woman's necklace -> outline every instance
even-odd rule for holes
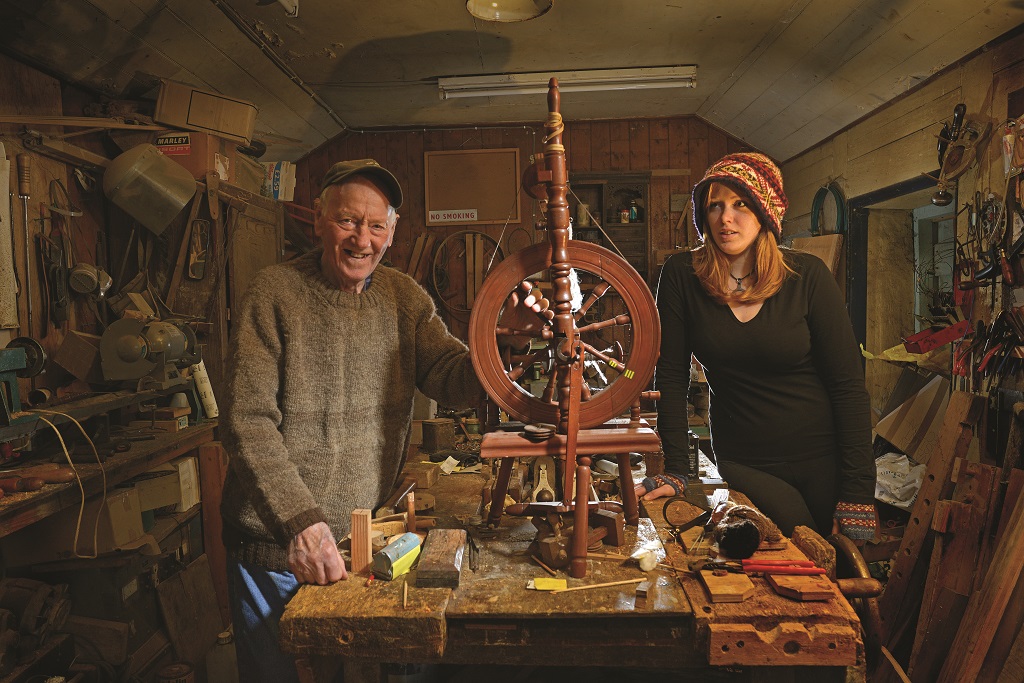
[[[734,275],[730,272],[730,277],[736,281],[736,291],[741,292],[746,291],[746,288],[742,285],[743,281],[750,277],[754,272],[753,268],[752,270],[742,277],[738,277]]]

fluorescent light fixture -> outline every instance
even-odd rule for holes
[[[682,87],[696,87],[696,66],[683,66],[588,70],[536,73],[522,73],[438,78],[439,99],[536,94],[547,93],[550,77],[558,78],[560,92],[629,90]]]
[[[467,0],[467,10],[475,17],[483,20],[507,23],[526,21],[540,16],[547,12],[552,6],[552,0]]]

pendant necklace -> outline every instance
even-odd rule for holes
[[[730,273],[730,277],[735,280],[737,286],[735,291],[742,292],[747,290],[742,283],[754,273],[753,269],[744,276],[740,277],[735,276]]]

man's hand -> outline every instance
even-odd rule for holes
[[[551,320],[554,316],[553,311],[549,310],[549,302],[543,295],[538,287],[524,280],[509,296],[499,321],[500,326],[538,336],[546,320]],[[507,346],[519,351],[526,350],[532,337],[528,335],[499,335],[498,340],[499,346]]]
[[[300,584],[325,585],[348,578],[344,562],[340,556],[334,537],[328,525],[323,522],[318,522],[299,533],[288,543],[288,558],[289,568]]]

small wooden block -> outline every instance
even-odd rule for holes
[[[372,511],[367,509],[357,509],[352,511],[351,520],[351,550],[352,564],[351,569],[352,573],[358,574],[368,570],[372,562]]]
[[[747,575],[740,573],[727,572],[721,576],[716,576],[712,570],[700,570],[700,577],[713,603],[724,602],[741,602],[749,598],[754,594],[755,586]]]
[[[835,588],[832,582],[823,575],[809,576],[774,574],[767,574],[766,579],[779,595],[799,601],[826,601],[835,598]]]
[[[140,411],[140,415],[151,416],[158,420],[170,420],[191,414],[191,407],[186,405],[177,407],[160,407],[150,411]]]
[[[186,415],[179,418],[164,420],[133,420],[129,422],[129,428],[134,429],[151,429],[155,431],[174,432],[180,431],[188,428],[188,419]]]
[[[462,529],[435,529],[428,532],[423,551],[420,557],[416,575],[416,587],[437,587],[458,588],[466,540],[466,531]]]
[[[417,489],[431,488],[435,483],[440,475],[440,463],[431,463],[411,462],[406,464],[405,468],[401,476],[415,479]]]
[[[590,511],[588,519],[589,523],[593,526],[607,528],[607,534],[603,540],[606,545],[622,546],[625,542],[624,537],[624,514],[605,510],[598,509]]]
[[[650,590],[651,586],[651,581],[643,581],[636,585],[635,594],[636,599],[646,599]]]

